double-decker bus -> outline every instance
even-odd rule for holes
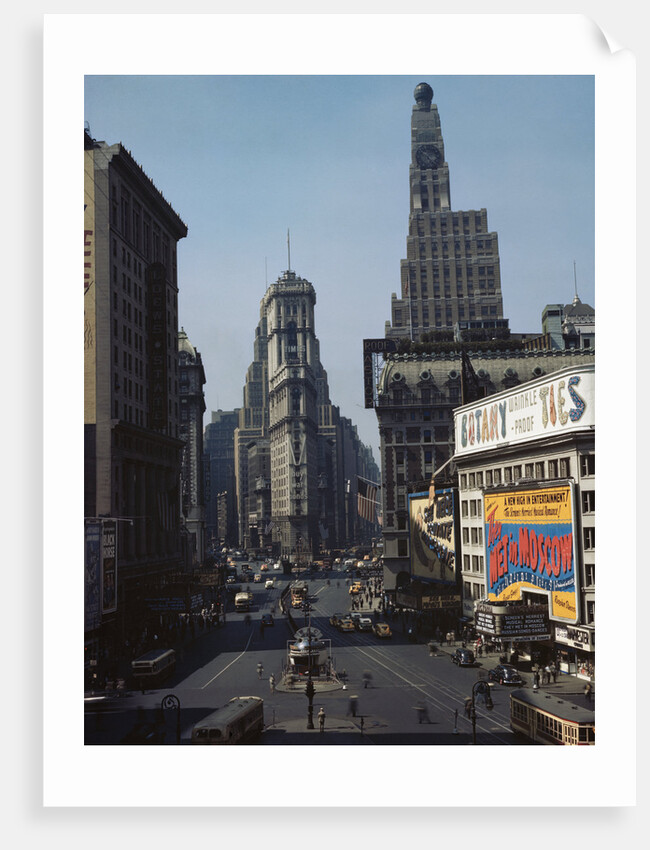
[[[595,745],[595,714],[593,710],[554,695],[537,691],[530,692],[523,689],[518,689],[510,694],[510,726],[517,735],[526,739],[531,743],[565,745]]]
[[[290,586],[291,598],[291,604],[292,608],[301,608],[303,604],[308,598],[308,584],[303,581],[296,581]]]

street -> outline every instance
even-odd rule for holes
[[[301,683],[291,691],[277,687],[272,694],[268,678],[272,673],[279,686],[293,630],[279,608],[280,593],[290,580],[288,576],[275,576],[275,588],[267,590],[263,584],[250,583],[254,599],[248,624],[245,613],[228,610],[226,626],[202,632],[179,653],[175,674],[158,690],[143,693],[132,689],[100,711],[86,711],[85,743],[117,744],[138,724],[148,723],[157,730],[161,742],[175,744],[180,730],[180,743],[189,743],[192,727],[197,721],[235,696],[255,695],[263,697],[266,730],[258,741],[260,745],[289,744],[472,744],[472,724],[465,714],[465,699],[472,694],[472,685],[499,661],[497,655],[479,660],[474,668],[459,668],[450,661],[450,647],[431,656],[425,640],[410,642],[400,616],[389,621],[393,634],[390,639],[380,639],[372,632],[340,632],[328,622],[331,614],[350,611],[350,598],[344,574],[332,571],[327,579],[324,573],[309,578],[311,625],[330,641],[332,662],[342,684],[325,688],[317,682],[313,705],[314,730],[307,728],[308,701]],[[491,690],[494,707],[489,713],[481,701],[476,704],[477,743],[503,745],[516,743],[509,726],[508,687],[494,685]],[[261,616],[274,608],[275,625],[260,629]],[[295,608],[292,613],[297,628],[308,624],[307,614]],[[181,708],[161,708],[164,696],[174,694]],[[324,734],[319,733],[316,717],[321,706],[326,714]],[[351,697],[356,697],[356,717],[350,711]],[[263,675],[259,679],[257,665],[262,663]]]

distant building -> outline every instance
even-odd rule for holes
[[[180,479],[183,444],[180,433],[178,361],[177,357],[178,301],[177,242],[188,234],[184,223],[125,148],[92,139],[84,133],[84,407],[85,510],[87,545],[95,567],[97,551],[87,540],[109,530],[113,539],[97,578],[101,585],[98,604],[87,573],[86,596],[86,636],[96,653],[103,646],[119,653],[127,638],[140,635],[151,613],[150,601],[182,564]]]
[[[211,422],[206,425],[204,432],[204,455],[206,522],[206,546],[210,549],[222,546],[236,546],[239,540],[237,518],[235,460],[235,443],[234,436],[239,420],[239,408],[232,411],[212,411]]]
[[[406,258],[401,261],[401,297],[392,294],[391,321],[386,323],[385,338],[420,340],[433,332],[452,331],[458,323],[470,323],[507,329],[508,322],[503,317],[500,267],[497,232],[488,231],[487,210],[452,211],[449,172],[437,106],[432,102],[433,91],[427,83],[421,83],[415,88],[411,124],[411,162],[409,170],[410,204]]]
[[[235,461],[240,545],[269,552],[284,558],[313,558],[325,549],[340,548],[377,535],[378,523],[359,520],[356,502],[357,476],[371,465],[352,423],[340,415],[339,408],[331,403],[326,372],[321,362],[314,318],[316,295],[313,285],[288,269],[268,288],[262,300],[254,344],[254,359],[248,370],[238,428],[235,433]]]
[[[181,511],[188,536],[189,556],[189,566],[198,566],[203,563],[205,552],[205,498],[203,452],[203,415],[206,408],[203,389],[206,381],[201,355],[193,346],[183,328],[178,335],[179,395],[180,412],[179,417],[179,434],[184,443],[181,478]]]

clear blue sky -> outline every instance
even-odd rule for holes
[[[594,306],[594,85],[592,76],[86,76],[84,116],[95,139],[124,145],[188,226],[188,237],[179,244],[179,321],[202,356],[206,373],[206,424],[212,410],[240,407],[246,371],[252,359],[254,332],[264,291],[287,267],[287,230],[291,231],[291,267],[317,289],[316,327],[333,403],[358,426],[361,439],[372,447],[377,461],[379,441],[375,413],[363,409],[362,339],[383,336],[392,292],[399,292],[400,260],[405,257],[409,204],[410,119],[415,85],[423,80],[431,84],[440,115],[450,176],[452,209],[487,209],[489,227],[499,236],[504,312],[514,332],[540,332],[542,308],[548,303],[570,303],[574,294],[574,260],[580,299]]]

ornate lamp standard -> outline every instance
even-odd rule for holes
[[[312,653],[311,630],[311,612],[309,608],[308,613],[308,681],[305,689],[305,693],[308,699],[308,706],[307,729],[314,729],[313,716],[313,698],[315,693],[315,689],[312,680]]]
[[[473,738],[473,744],[477,744],[476,737],[476,714],[475,703],[477,695],[483,695],[485,700],[486,709],[490,712],[493,708],[493,704],[490,692],[491,688],[490,683],[480,680],[475,682],[472,688],[471,709],[471,715]]]
[[[180,712],[180,701],[174,694],[166,694],[163,698],[161,705],[163,712],[167,709],[176,708],[176,743],[180,745],[181,735]]]

